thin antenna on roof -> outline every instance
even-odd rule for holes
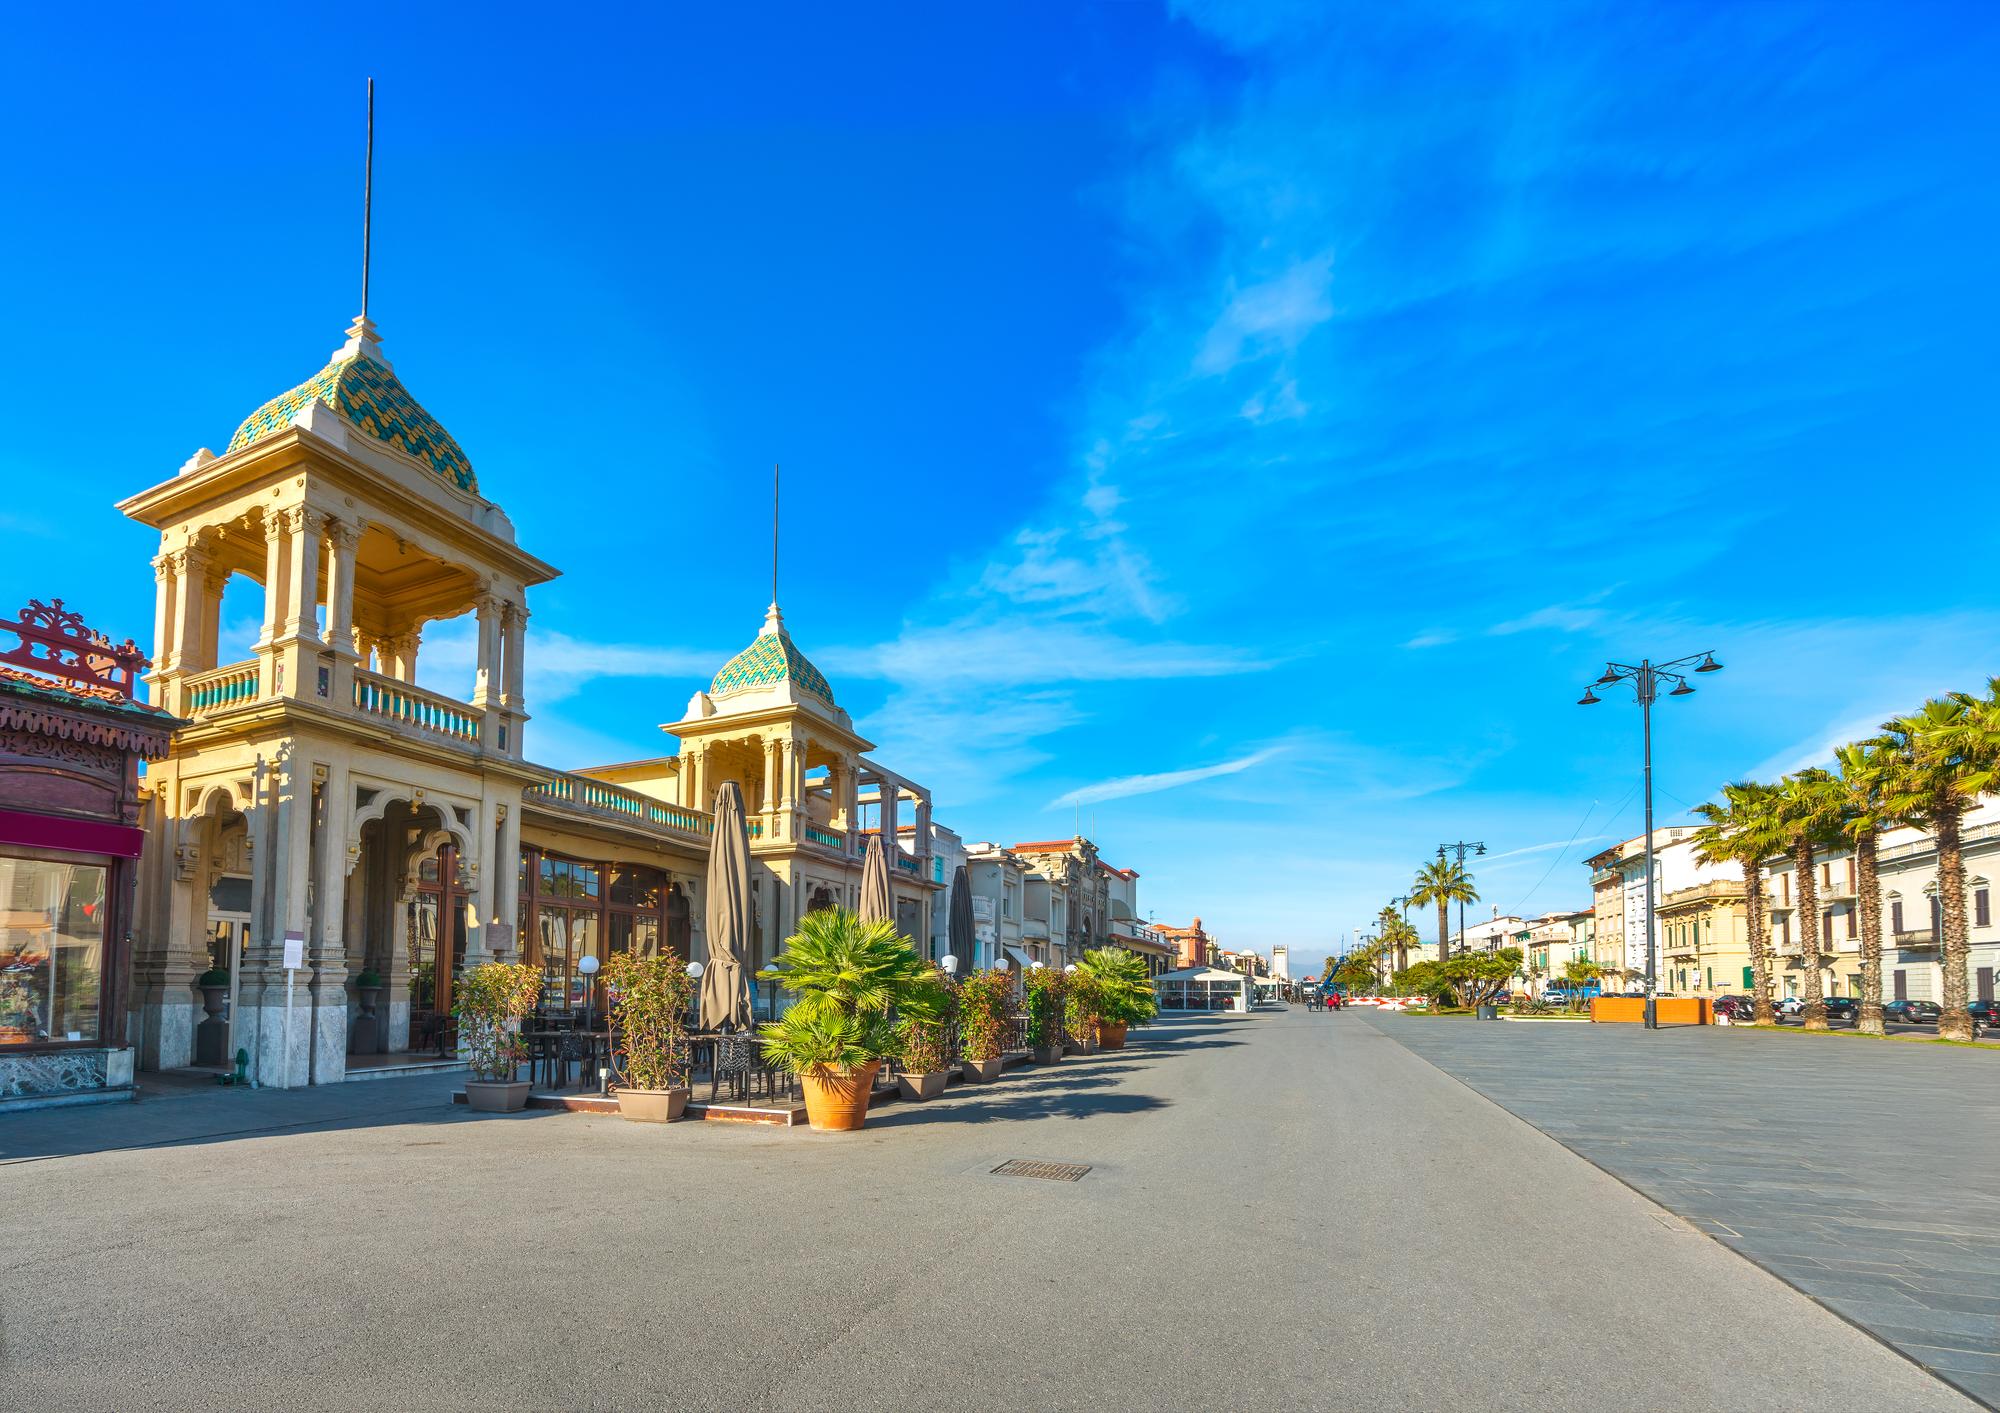
[[[774,606],[778,601],[779,526],[780,492],[780,465],[774,462],[773,479],[773,524],[772,547],[772,592],[771,601]]]
[[[364,217],[361,316],[364,321],[368,315],[370,270],[370,250],[372,219],[372,177],[374,134],[374,81],[371,76],[367,81],[366,149],[364,175]]]

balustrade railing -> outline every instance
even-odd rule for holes
[[[619,786],[580,775],[561,773],[545,785],[533,787],[525,793],[532,799],[557,802],[584,811],[616,816],[689,835],[712,835],[714,827],[713,817],[702,811],[670,804]]]
[[[377,716],[432,734],[471,745],[480,743],[482,714],[463,703],[375,673],[356,670],[353,697],[355,708],[366,714]]]
[[[807,840],[838,851],[845,851],[845,837],[842,832],[808,824],[805,831]]]
[[[921,866],[917,859],[909,855],[898,852],[896,856],[896,866],[908,873],[915,875],[921,875]]]
[[[204,716],[254,702],[259,696],[259,663],[254,660],[187,676],[180,681],[181,710],[189,716]]]

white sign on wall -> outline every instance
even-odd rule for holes
[[[283,953],[283,965],[288,971],[303,967],[305,935],[299,931],[287,931],[284,936]]]

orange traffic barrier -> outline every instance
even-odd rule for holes
[[[1711,1024],[1713,1020],[1711,1002],[1704,998],[1663,997],[1655,1000],[1657,1023],[1663,1025],[1688,1025]],[[1644,997],[1595,997],[1591,1003],[1591,1020],[1596,1023],[1644,1023]]]

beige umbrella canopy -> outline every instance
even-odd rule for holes
[[[861,922],[884,921],[894,924],[894,904],[883,841],[879,833],[870,837],[865,857],[858,911]]]
[[[749,890],[750,875],[748,838],[740,787],[732,780],[719,787],[714,804],[714,830],[707,876],[706,923],[707,958],[699,988],[699,1023],[704,1030],[716,1030],[726,1023],[739,1030],[751,1022],[751,1006],[745,967],[752,945],[753,916]]]

